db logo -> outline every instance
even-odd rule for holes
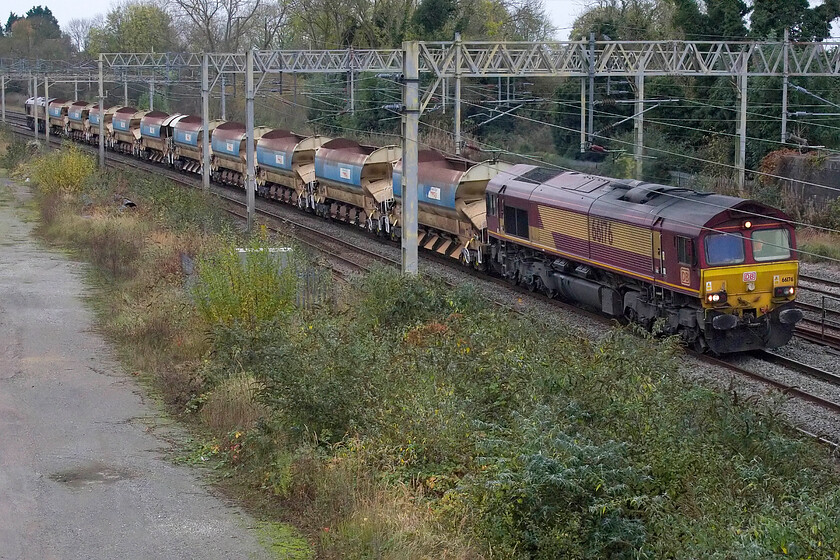
[[[757,277],[757,273],[755,271],[752,271],[748,272],[744,272],[743,275],[743,281],[746,282],[752,282],[756,281]]]

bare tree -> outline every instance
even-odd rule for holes
[[[90,30],[95,27],[101,27],[103,23],[103,18],[101,14],[91,18],[76,18],[69,21],[66,28],[66,32],[69,36],[73,44],[80,53],[88,49]]]
[[[261,0],[169,0],[169,8],[174,18],[183,24],[185,37],[195,48],[204,49],[212,52],[237,51],[247,47],[260,46],[255,44],[248,44],[252,38],[249,32],[265,1]]]
[[[513,0],[506,5],[510,18],[508,23],[509,29],[509,39],[529,41],[546,40],[554,34],[556,30],[546,12],[544,0]]]
[[[258,7],[248,26],[244,30],[249,44],[263,50],[284,48],[287,44],[289,19],[291,4],[291,0],[276,0],[272,2],[264,3]]]

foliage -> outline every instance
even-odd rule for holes
[[[194,290],[198,311],[210,325],[232,326],[240,323],[250,329],[281,318],[292,311],[296,291],[295,270],[292,263],[282,263],[281,259],[287,253],[275,253],[265,239],[255,239],[241,251],[231,244],[221,251],[202,256],[198,264],[199,278]]]
[[[840,477],[818,444],[801,438],[778,418],[783,398],[745,401],[736,390],[711,390],[680,365],[684,360],[672,340],[659,341],[619,329],[586,338],[564,327],[536,323],[487,304],[468,288],[378,271],[353,281],[344,297],[351,305],[297,310],[286,290],[264,250],[251,253],[261,265],[240,261],[229,233],[220,228],[205,237],[197,209],[206,199],[183,203],[163,183],[108,173],[83,182],[81,196],[41,198],[40,202],[61,205],[41,232],[76,249],[97,264],[105,278],[101,320],[112,337],[123,344],[132,368],[154,373],[174,411],[193,412],[216,425],[218,436],[200,447],[196,460],[210,459],[232,481],[270,503],[280,502],[289,517],[302,526],[322,558],[764,558],[776,556],[831,558],[840,552]],[[186,289],[181,254],[202,254],[200,281],[218,291],[221,313],[202,315]],[[118,274],[95,252],[108,235],[121,244],[137,239],[130,266]],[[114,192],[139,203],[133,212],[121,212]],[[257,295],[244,286],[249,275],[271,293]],[[275,306],[276,314],[255,311],[255,298]],[[257,238],[244,245],[263,250],[269,242]],[[208,203],[206,224],[220,224]],[[187,215],[187,228],[170,223]],[[236,419],[251,429],[233,429]],[[185,209],[163,211],[164,204]]]
[[[829,260],[840,261],[840,238],[835,234],[828,233],[811,230],[804,230],[797,233],[797,242],[798,248],[802,250],[799,254],[800,259],[809,262],[819,262]],[[840,204],[835,204],[834,207],[835,216],[840,219]]]
[[[380,554],[387,545],[360,538],[365,531],[355,516],[370,495],[339,491],[331,481],[337,467],[352,461],[355,478],[412,484],[441,520],[472,536],[483,550],[514,558],[665,557],[742,557],[797,547],[810,552],[840,546],[833,536],[833,514],[817,514],[818,538],[804,538],[806,526],[792,510],[780,511],[771,504],[806,491],[835,476],[824,467],[819,450],[785,435],[772,408],[757,407],[699,387],[675,374],[672,348],[618,332],[593,345],[547,327],[540,330],[481,305],[468,291],[457,291],[380,272],[360,280],[349,297],[355,308],[338,314],[327,310],[294,316],[258,331],[234,327],[216,331],[213,362],[204,373],[209,379],[229,371],[249,372],[264,384],[262,400],[277,413],[276,423],[252,431],[247,440],[261,450],[248,465],[255,481],[278,480],[271,487],[300,507],[305,495],[308,513],[341,520],[342,533],[321,536],[326,556],[360,539]],[[319,452],[289,460],[289,451],[314,444]],[[273,453],[262,444],[279,436],[285,443]],[[741,527],[736,534],[724,528]]]
[[[13,171],[20,165],[28,160],[37,150],[36,145],[17,140],[14,140],[5,146],[5,150],[0,161],[0,167]]]
[[[483,456],[478,459],[480,469],[463,480],[460,490],[470,512],[478,521],[477,528],[503,557],[544,558],[633,558],[647,539],[641,511],[652,501],[642,493],[648,479],[643,469],[636,467],[628,460],[626,446],[615,442],[595,444],[582,434],[569,434],[557,423],[557,418],[545,408],[538,408],[528,417],[515,417],[510,428],[491,424],[479,426],[483,439],[477,448]]]
[[[78,147],[71,144],[57,151],[45,153],[32,162],[31,176],[43,193],[50,194],[75,194],[80,192],[84,184],[96,171],[96,164],[93,158]]]
[[[50,9],[39,5],[31,8],[21,17],[11,12],[5,26],[5,33],[0,35],[0,55],[19,58],[66,59],[72,51],[69,37],[62,33],[57,21]]]
[[[774,0],[754,0],[751,21],[750,35],[758,39],[775,40],[782,40],[784,36],[784,28],[790,28],[790,41],[821,41],[831,36],[831,22],[840,16],[840,3],[836,0],[827,0],[818,6],[811,8],[807,0],[788,0],[784,2],[778,2]]]
[[[750,13],[750,8],[744,0],[673,0],[676,8],[674,15],[674,25],[685,33],[685,38],[689,40],[738,40],[746,37],[747,29],[744,20],[745,16]]]
[[[92,57],[102,52],[164,52],[175,50],[177,34],[170,15],[156,4],[148,2],[132,2],[112,9],[101,24],[91,26],[86,43],[88,52]]]
[[[652,40],[674,38],[674,32],[670,20],[674,4],[668,0],[605,0],[593,4],[575,20],[570,38],[574,40],[587,40],[590,33],[594,33],[597,40]]]

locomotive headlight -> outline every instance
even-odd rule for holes
[[[723,292],[711,293],[706,295],[706,301],[709,303],[716,303],[725,302],[727,298],[726,291],[721,291]]]
[[[791,286],[786,287],[778,287],[774,289],[774,297],[792,297],[795,293],[795,287]]]
[[[755,283],[751,282],[746,285],[746,289],[749,291],[754,291],[755,289]]]

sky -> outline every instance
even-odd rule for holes
[[[89,18],[99,14],[104,14],[115,4],[114,0],[85,0],[78,2],[63,0],[57,2],[53,0],[30,0],[33,5],[42,4],[49,6],[62,28],[73,18]],[[576,18],[592,0],[544,0],[547,12],[553,24],[557,28],[556,39],[567,40],[569,36],[571,26]],[[0,18],[4,23],[10,11],[25,12],[29,5],[18,0],[0,0]],[[823,0],[808,0],[812,6],[821,4]],[[834,35],[838,35],[838,27],[835,23]]]

